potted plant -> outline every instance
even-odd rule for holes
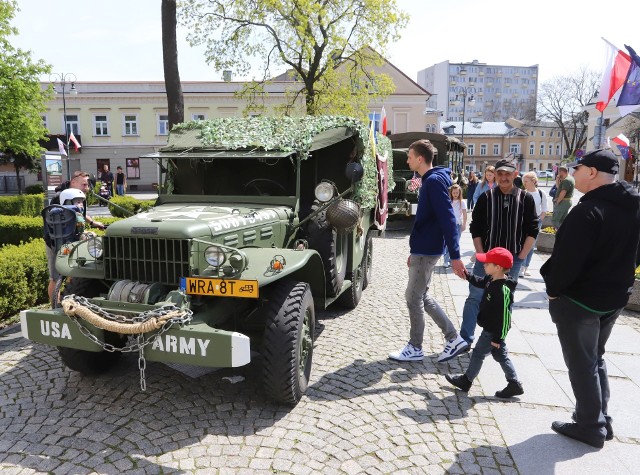
[[[555,242],[555,237],[556,231],[553,227],[549,226],[542,229],[538,235],[536,246],[539,252],[552,253]]]
[[[553,213],[548,211],[543,219],[542,226],[544,228],[551,227],[552,225],[552,217]]]
[[[635,311],[640,312],[640,265],[635,272],[635,279],[631,294],[628,302],[625,308]]]

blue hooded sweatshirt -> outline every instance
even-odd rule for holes
[[[433,167],[422,176],[422,184],[419,194],[418,205],[413,228],[410,238],[410,253],[418,255],[442,255],[446,244],[449,250],[451,259],[460,259],[460,254],[458,230],[454,213],[449,195],[449,187],[452,186],[451,172],[448,168],[440,167]]]

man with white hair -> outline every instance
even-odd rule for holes
[[[635,268],[640,264],[640,196],[629,183],[614,181],[619,168],[617,157],[609,150],[597,150],[587,154],[572,164],[576,188],[584,194],[573,208],[558,231],[552,255],[541,268],[549,300],[549,312],[555,324],[576,403],[571,423],[553,422],[552,430],[597,448],[603,447],[605,441],[613,438],[612,419],[608,412],[609,391],[608,376],[604,358],[605,346],[618,316],[627,303],[634,281]]]

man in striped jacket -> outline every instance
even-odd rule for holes
[[[521,189],[514,186],[514,180],[517,174],[515,166],[510,160],[499,160],[495,166],[497,186],[480,195],[472,214],[470,228],[476,253],[485,253],[496,247],[506,248],[513,256],[513,265],[509,273],[510,277],[516,281],[525,258],[533,246],[538,233],[538,217],[532,195]],[[473,342],[479,308],[482,295],[482,289],[469,285],[469,294],[464,307],[460,336],[470,344]],[[486,275],[481,261],[475,263],[472,273],[481,277]]]

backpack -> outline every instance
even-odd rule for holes
[[[555,183],[549,191],[549,197],[550,195],[552,199],[555,198],[557,191],[557,186]]]

